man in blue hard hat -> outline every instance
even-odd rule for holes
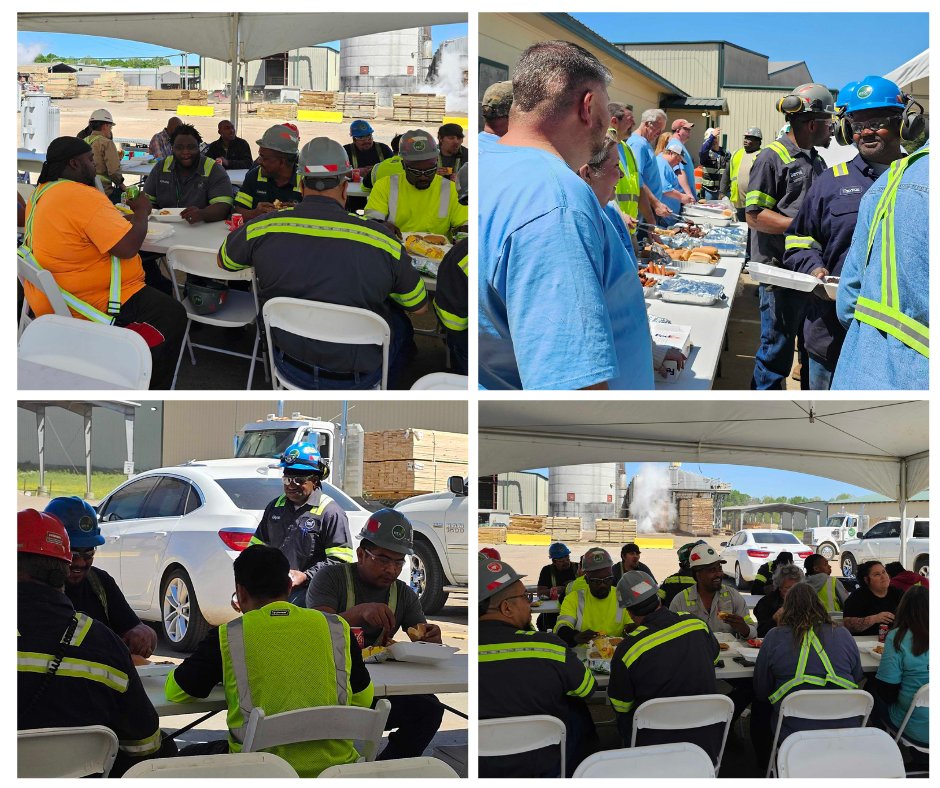
[[[304,608],[308,583],[319,570],[331,564],[348,563],[354,559],[347,515],[321,488],[321,481],[328,476],[330,470],[313,443],[299,442],[287,447],[277,466],[283,469],[284,493],[267,506],[250,544],[265,544],[278,548],[288,558],[292,587],[288,602]]]
[[[538,597],[546,599],[552,598],[560,600],[563,596],[566,586],[577,577],[577,566],[570,561],[570,549],[562,542],[556,542],[550,545],[548,553],[551,563],[542,567],[538,578],[537,587]],[[539,630],[552,630],[558,618],[557,613],[553,614],[546,613],[538,616],[536,624]]]
[[[108,573],[92,565],[97,548],[106,542],[101,533],[96,510],[89,504],[77,496],[53,498],[44,510],[61,521],[67,531],[71,548],[71,561],[64,590],[75,609],[106,625],[123,640],[131,654],[147,659],[151,656],[157,645],[157,634],[151,627],[143,623],[131,608],[116,582]]]
[[[346,152],[353,169],[358,170],[361,178],[365,179],[378,163],[394,158],[395,154],[387,144],[374,141],[374,130],[368,122],[362,119],[353,121],[350,125],[350,134],[352,142],[343,146]],[[346,208],[350,211],[356,211],[364,209],[367,201],[367,196],[348,196]]]
[[[900,88],[889,80],[876,76],[867,76],[844,86],[837,98],[840,143],[857,145],[858,153],[853,159],[830,168],[815,180],[787,234],[784,266],[795,271],[812,275],[824,281],[829,277],[839,277],[856,229],[861,198],[893,162],[907,155],[901,145],[902,114],[905,104]],[[847,331],[837,317],[835,301],[819,286],[809,297],[803,331],[809,362],[809,387],[815,390],[829,390]]]

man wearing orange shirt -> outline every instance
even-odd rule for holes
[[[139,250],[146,236],[150,202],[145,193],[128,202],[133,211],[129,222],[94,185],[95,169],[91,147],[75,137],[59,137],[50,144],[35,192],[28,204],[23,244],[39,265],[51,272],[66,297],[74,316],[128,328],[137,332],[146,340],[152,355],[151,389],[169,388],[186,325],[186,310],[171,297],[146,285]],[[36,317],[53,312],[49,302],[39,290],[26,282],[25,293],[31,309]]]

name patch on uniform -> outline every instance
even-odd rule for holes
[[[859,194],[862,192],[861,187],[857,186],[851,187],[844,187],[840,189],[840,195],[844,196],[851,195]]]
[[[290,611],[283,609],[275,609],[270,611],[270,616],[275,617],[281,616],[281,617],[290,615]]]
[[[791,169],[788,174],[788,182],[792,183],[799,182],[805,179],[805,172],[801,169]]]

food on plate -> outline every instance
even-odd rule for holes
[[[440,245],[444,245],[448,242],[446,237],[442,235],[436,234],[426,234],[420,237],[425,242],[431,244]]]
[[[675,270],[670,269],[663,265],[659,265],[652,262],[649,262],[645,268],[640,268],[638,272],[642,276],[645,274],[653,274],[661,276],[675,276],[676,274]]]
[[[159,215],[171,215],[172,212],[170,210],[164,209],[159,212]]]
[[[274,207],[279,210],[285,208],[295,207],[295,203],[290,201],[282,201],[276,198],[273,203]]]
[[[760,638],[754,638],[749,640],[748,638],[747,643],[754,648],[760,648],[764,640]]]
[[[722,211],[722,215],[729,218],[733,216],[733,212],[730,209],[726,209]]]
[[[872,651],[878,654],[883,654],[884,652],[884,646],[883,644],[879,644],[872,649]]]
[[[539,599],[535,599],[530,602],[530,607],[540,607],[542,603],[543,602]]]
[[[367,659],[372,657],[376,657],[386,652],[387,652],[387,648],[380,646],[370,646],[362,649],[362,655],[363,659]]]
[[[707,254],[699,252],[693,252],[688,255],[687,262],[700,263],[712,264],[716,261],[713,257]]]
[[[408,251],[414,254],[436,261],[441,261],[445,255],[445,250],[438,246],[423,240],[420,236],[412,234],[406,239],[405,246]],[[439,238],[443,236],[435,236]]]
[[[412,642],[421,641],[426,637],[429,628],[426,623],[419,623],[415,626],[407,629],[407,633]]]
[[[728,643],[724,642],[719,642],[719,647],[721,651],[728,650],[729,650],[730,646]]]
[[[705,254],[714,257],[720,257],[719,252],[717,248],[713,246],[698,246],[700,247],[695,247],[690,250],[691,254],[700,253]]]
[[[598,635],[592,642],[599,659],[608,660],[612,658],[617,647],[623,638],[609,638],[603,635]]]

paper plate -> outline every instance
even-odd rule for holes
[[[423,642],[412,642],[408,643],[396,643],[388,647],[390,658],[396,661],[430,664],[449,660],[459,650],[455,647]]]
[[[174,228],[168,225],[152,224],[148,223],[147,235],[146,236],[147,240],[154,241],[170,236],[174,233]]]
[[[137,671],[140,677],[159,677],[168,675],[176,666],[174,663],[154,663],[146,665],[138,666]]]
[[[868,649],[868,653],[876,659],[880,661],[883,655],[882,653],[875,651],[875,647],[871,647],[873,648]]]
[[[183,222],[186,220],[181,217],[181,214],[186,208],[155,208],[149,217],[160,222]]]
[[[739,655],[750,661],[756,662],[760,650],[756,648],[739,645],[735,647]]]

